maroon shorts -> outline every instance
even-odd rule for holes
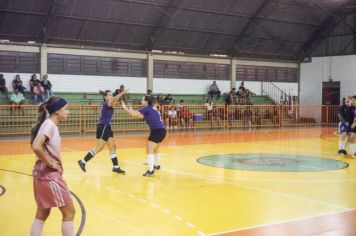
[[[34,177],[33,187],[34,185],[34,196],[38,207],[45,209],[53,207],[62,207],[67,205],[71,203],[72,201],[69,190],[66,183],[63,178],[51,180],[40,180]]]

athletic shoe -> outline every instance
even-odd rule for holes
[[[126,172],[119,167],[117,168],[114,167],[112,170],[114,172],[121,174],[125,174]]]
[[[86,172],[85,164],[80,160],[79,159],[78,164],[82,171]]]
[[[147,177],[154,176],[154,171],[150,171],[148,170],[142,175]]]
[[[156,165],[158,166],[154,166],[154,170],[159,170],[161,168],[160,165]]]
[[[340,149],[338,152],[338,154],[348,155],[346,150],[344,149]]]

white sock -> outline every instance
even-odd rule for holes
[[[346,141],[343,141],[339,140],[339,150],[341,150],[345,149],[346,143]]]
[[[155,165],[158,166],[160,165],[160,153],[156,153],[155,156]]]
[[[351,155],[355,154],[356,150],[356,144],[354,143],[352,144],[350,144],[350,148],[351,154],[350,152]]]
[[[153,171],[154,169],[154,156],[153,154],[149,154],[147,155],[148,169],[149,171]]]
[[[44,223],[45,222],[40,220],[36,218],[35,218],[32,224],[31,229],[30,236],[42,236],[42,231]]]
[[[62,231],[62,235],[65,236],[74,236],[74,225],[73,221],[65,221],[67,222],[62,222],[62,228],[61,226]]]

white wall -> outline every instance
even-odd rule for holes
[[[301,63],[300,80],[300,100],[301,104],[316,104],[321,105],[322,101],[322,82],[328,81],[330,74],[334,81],[340,81],[341,83],[340,96],[341,98],[348,95],[356,95],[356,58],[355,54],[350,56],[345,56],[323,57],[313,58],[311,63]]]
[[[207,94],[209,90],[209,86],[212,84],[213,80],[205,80],[183,79],[160,78],[159,78],[153,78],[153,93],[161,93],[166,94],[164,93],[179,94]],[[230,90],[230,81],[216,81],[219,88],[222,93],[229,92]]]
[[[56,92],[98,92],[98,90],[106,90],[106,89],[114,91],[115,89],[119,88],[121,84],[125,85],[125,89],[129,89],[129,93],[146,93],[146,77],[125,77],[103,76],[74,75],[69,75],[49,74],[48,77],[52,84],[52,89],[54,93]]]
[[[0,72],[1,73],[3,74],[6,82],[6,85],[9,91],[11,92],[13,91],[12,86],[12,82],[17,74],[21,76],[20,77],[23,83],[23,87],[24,85],[27,89],[28,92],[30,87],[29,84],[29,82],[32,74],[28,73],[4,73]],[[39,78],[39,74],[37,74],[38,79]]]

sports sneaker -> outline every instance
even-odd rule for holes
[[[338,150],[337,154],[342,154],[342,150],[340,150],[342,149]]]
[[[85,164],[80,160],[79,159],[78,164],[82,171],[86,172]]]
[[[154,175],[154,171],[150,171],[148,170],[142,175],[145,176],[149,177]]]
[[[117,168],[114,167],[112,170],[114,172],[121,174],[125,174],[126,172],[119,167]]]
[[[155,164],[154,169],[155,170],[160,170],[161,166],[160,168],[160,165],[157,165],[157,167]]]
[[[347,151],[344,149],[340,150],[342,151],[342,154],[347,155],[348,155]]]

